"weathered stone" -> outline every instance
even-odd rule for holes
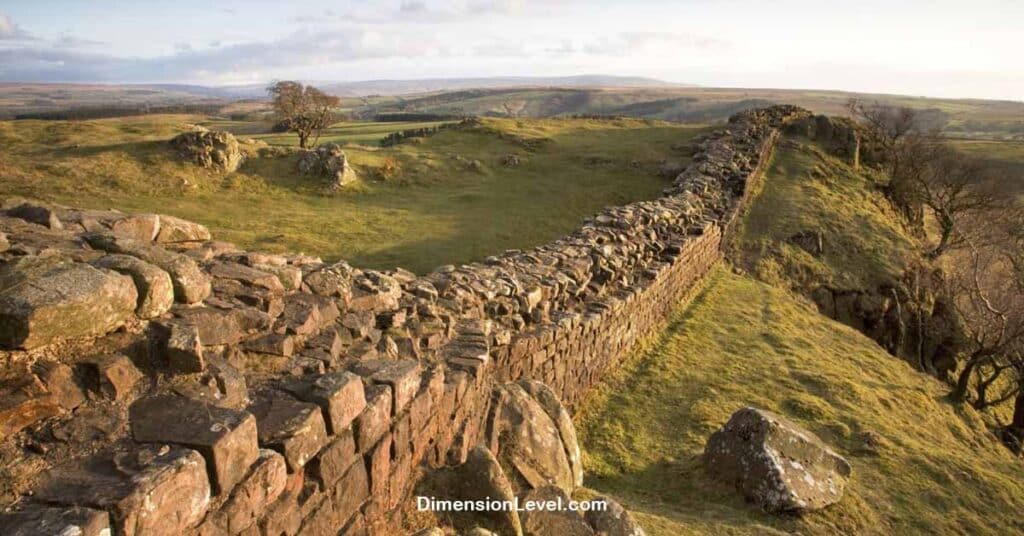
[[[607,497],[599,497],[591,501],[592,506],[596,503],[604,503],[604,508],[593,507],[584,514],[584,518],[599,535],[604,536],[645,536],[645,532],[629,513],[617,502]]]
[[[58,267],[24,283],[0,291],[0,347],[32,349],[72,337],[104,334],[120,326],[130,319],[136,307],[137,294],[131,278],[83,264],[72,264]]]
[[[99,380],[99,389],[107,397],[114,400],[122,400],[128,397],[133,391],[138,382],[144,377],[128,357],[120,354],[100,356],[92,362]]]
[[[275,397],[257,403],[249,409],[256,416],[260,445],[280,452],[287,462],[290,473],[298,471],[327,444],[327,435],[322,413],[318,406],[281,397]]]
[[[202,372],[205,368],[202,344],[198,330],[195,325],[179,322],[171,322],[169,326],[166,350],[166,357],[171,370],[178,373],[191,373]]]
[[[716,478],[736,486],[748,499],[770,512],[800,513],[821,509],[840,500],[851,470],[849,463],[811,433],[780,416],[766,411],[748,407],[736,411],[724,426],[710,437],[704,451],[704,462],[707,469]]]
[[[115,534],[126,536],[179,536],[198,524],[204,517],[210,501],[210,489],[203,458],[198,452],[178,447],[165,447],[158,449],[143,449],[114,455],[103,453],[53,469],[44,476],[43,483],[36,493],[37,498],[53,504],[75,505],[107,510],[111,515],[111,523]]]
[[[53,507],[38,505],[32,505],[23,509],[6,513],[0,513],[0,526],[6,536],[111,536],[109,516],[106,512],[89,508],[71,507]]]
[[[146,241],[154,241],[161,229],[161,217],[154,214],[140,214],[138,215],[126,215],[109,222],[109,229],[114,235],[129,238]]]
[[[517,478],[513,478],[513,483],[522,488],[520,492],[550,484],[557,486],[569,494],[576,488],[574,473],[567,454],[567,450],[555,421],[549,416],[540,403],[518,384],[506,384],[498,390],[498,400],[493,410],[491,444],[497,445],[500,436],[499,458],[515,469]]]
[[[243,347],[248,350],[261,353],[290,357],[294,351],[294,340],[292,336],[283,334],[271,333],[260,337],[244,342]]]
[[[203,130],[180,134],[171,140],[171,146],[177,150],[181,157],[201,167],[210,168],[229,173],[236,171],[244,159],[244,155],[241,151],[237,140],[231,133],[222,131],[209,131]]]
[[[303,152],[298,163],[299,171],[304,174],[317,175],[329,179],[331,188],[341,188],[357,181],[358,176],[349,163],[344,152],[337,143],[325,143],[315,149]]]
[[[366,406],[366,401],[362,380],[354,374],[347,372],[336,372],[320,376],[312,380],[301,380],[288,383],[285,387],[299,399],[319,405],[324,413],[328,431],[332,435],[337,434],[348,428],[360,414]]]
[[[136,313],[139,317],[148,319],[157,317],[168,311],[173,304],[174,298],[173,284],[169,275],[156,266],[129,255],[114,254],[102,257],[92,262],[93,266],[115,271],[131,277],[135,285],[138,295]]]
[[[205,346],[212,346],[230,344],[234,344],[240,341],[243,335],[242,329],[237,316],[233,311],[228,311],[207,307],[180,307],[172,312],[185,323],[196,327],[201,343]]]
[[[351,430],[345,430],[331,443],[323,449],[317,458],[317,462],[313,472],[320,480],[324,487],[330,488],[341,478],[357,458],[354,440]],[[362,463],[361,457],[358,463]]]
[[[358,451],[363,453],[368,452],[379,439],[388,431],[391,421],[390,417],[391,413],[392,396],[390,387],[383,385],[374,385],[365,390],[367,405],[355,422],[354,428],[356,443]]]
[[[338,519],[347,520],[358,514],[360,505],[369,497],[369,481],[366,469],[366,465],[360,460],[351,464],[344,475],[330,489]]]
[[[85,403],[86,399],[84,394],[75,381],[72,369],[65,364],[47,360],[36,362],[32,367],[32,370],[46,390],[63,409],[70,411]]]
[[[15,384],[3,386],[0,390],[0,440],[6,440],[12,435],[37,422],[63,413],[63,409],[55,397],[50,394],[42,383],[36,376],[33,375]]]
[[[285,488],[287,477],[286,463],[281,455],[271,450],[263,450],[259,451],[259,456],[248,475],[236,486],[230,497],[221,510],[224,521],[223,528],[227,534],[236,534],[256,524],[257,520],[264,515],[268,506],[280,497]]]
[[[211,235],[208,229],[203,225],[172,216],[164,215],[159,215],[159,231],[154,240],[160,243],[167,243],[201,241],[206,241],[211,239]]]
[[[334,297],[347,301],[350,296],[353,270],[348,264],[342,261],[322,268],[306,275],[303,283],[314,293],[321,296]]]
[[[456,498],[466,500],[477,500],[514,501],[516,496],[511,484],[494,455],[486,447],[476,447],[469,451],[465,462],[454,469],[454,477],[446,490]],[[482,516],[489,521],[488,525],[502,534],[523,535],[519,517],[515,511],[505,510],[483,512]]]
[[[574,486],[578,487],[583,485],[583,473],[582,458],[573,422],[571,416],[553,391],[544,383],[532,380],[521,380],[517,383],[538,402],[557,427],[572,473]]]
[[[258,456],[256,421],[252,415],[246,412],[227,409],[178,396],[162,395],[139,400],[130,406],[130,415],[133,437],[140,442],[175,443],[194,448],[204,456],[213,479],[214,489],[217,494],[227,493],[241,480]]]
[[[9,216],[14,217],[52,229],[58,230],[63,229],[63,224],[53,209],[44,205],[29,203],[23,203],[4,211]]]
[[[392,403],[392,414],[398,414],[405,410],[420,387],[422,376],[422,371],[419,361],[413,360],[392,360],[377,359],[355,363],[352,368],[353,372],[362,376],[371,378],[373,382],[390,386],[393,398]]]
[[[388,496],[388,477],[390,472],[391,460],[392,434],[385,433],[382,437],[371,449],[367,454],[367,458],[369,467],[370,485],[371,494],[377,497],[385,500]]]
[[[530,491],[524,498],[524,502],[531,501],[535,503],[550,502],[561,505],[561,509],[544,508],[524,511],[521,516],[522,526],[524,536],[544,536],[553,535],[578,536],[594,536],[595,532],[579,513],[568,509],[569,498],[562,489],[556,486],[546,485]]]
[[[210,270],[210,274],[216,278],[233,280],[252,287],[262,288],[277,293],[283,293],[284,287],[276,275],[240,264],[236,263],[217,262],[213,264]]]
[[[184,255],[168,251],[158,246],[136,240],[111,236],[94,234],[85,236],[91,246],[110,253],[117,253],[133,256],[154,265],[167,272],[172,280],[176,300],[189,304],[200,302],[210,294],[211,288],[210,278],[200,269],[194,260]]]
[[[248,391],[245,376],[225,359],[217,356],[205,357],[206,367],[202,376],[196,381],[184,382],[174,387],[175,392],[184,396],[221,407],[235,409],[241,409],[248,405]]]

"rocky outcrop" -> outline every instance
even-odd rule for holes
[[[229,173],[236,171],[244,159],[244,155],[235,136],[229,132],[219,131],[200,130],[183,133],[173,138],[170,143],[183,159],[201,167]]]
[[[519,494],[548,485],[553,485],[569,495],[582,483],[582,461],[573,423],[570,416],[551,389],[540,382],[524,380],[517,383],[507,384],[495,390],[492,412],[488,422],[489,444],[510,471]]]
[[[1,519],[37,508],[89,509],[104,513],[115,532],[220,534],[258,531],[265,534],[381,533],[398,519],[421,474],[429,468],[460,466],[477,445],[493,446],[496,461],[508,464],[507,476],[524,494],[550,485],[564,493],[578,485],[581,472],[566,412],[642,337],[657,329],[717,260],[748,188],[764,167],[780,127],[806,111],[781,107],[742,113],[698,143],[693,160],[661,198],[606,210],[566,237],[526,251],[512,250],[471,265],[445,267],[421,277],[404,270],[363,270],[302,255],[270,255],[207,239],[202,228],[159,216],[51,207],[62,227],[0,214],[0,230],[8,244],[0,254],[0,288],[28,304],[17,288],[36,287],[41,278],[68,271],[98,283],[54,296],[40,312],[70,305],[64,297],[81,296],[95,322],[85,331],[51,329],[27,350],[17,338],[1,350],[0,437],[0,500],[13,507]],[[167,274],[176,300],[170,309],[153,307],[156,272],[131,266],[117,255],[134,258]],[[125,289],[114,309],[95,308],[83,289],[114,290]],[[162,407],[178,403],[187,398],[180,421],[168,423]],[[256,421],[255,458],[248,416]]]
[[[313,150],[304,151],[299,158],[298,167],[300,173],[322,177],[326,179],[331,189],[338,189],[358,181],[358,176],[349,163],[345,153],[337,143],[325,143]]]
[[[708,472],[716,478],[736,486],[746,498],[772,513],[803,513],[820,509],[839,501],[851,472],[850,464],[821,441],[818,437],[780,416],[766,411],[753,408],[743,408],[732,415],[728,422],[710,437],[704,452],[704,463]]]

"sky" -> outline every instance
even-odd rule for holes
[[[271,80],[337,81],[502,76],[548,76],[599,74],[651,77],[671,82],[720,87],[828,89],[930,96],[1024,100],[1024,0],[918,1],[744,0],[542,0],[244,1],[217,0],[131,1],[93,0],[0,0],[0,82],[186,83],[208,85],[261,84]]]

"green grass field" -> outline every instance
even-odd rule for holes
[[[663,334],[640,349],[590,396],[575,418],[583,447],[587,493],[611,494],[636,516],[650,536],[696,534],[1009,534],[1024,530],[1019,513],[1024,506],[1024,466],[989,433],[981,416],[969,409],[945,402],[946,386],[894,358],[858,332],[830,320],[787,291],[718,269],[714,272],[692,305],[676,310]],[[770,515],[747,503],[732,489],[707,478],[699,461],[706,439],[738,409],[748,405],[776,411],[813,431],[850,461],[854,471],[840,503],[802,518]],[[863,434],[869,432],[883,438],[876,455],[863,450]]]
[[[378,138],[407,124],[336,124],[325,138],[346,141],[346,154],[364,180],[355,187],[335,195],[324,195],[318,179],[296,175],[297,155],[249,159],[236,174],[223,175],[180,162],[165,141],[196,124],[242,129],[197,116],[165,115],[86,121],[0,121],[0,187],[7,194],[38,198],[77,206],[172,214],[210,225],[216,237],[249,248],[274,251],[300,251],[330,259],[343,258],[358,266],[385,268],[402,266],[422,273],[443,264],[469,262],[510,249],[537,246],[567,233],[605,206],[656,197],[669,182],[655,174],[663,159],[685,161],[685,143],[702,128],[641,120],[488,120],[476,129],[443,131],[435,136],[388,148],[377,147]],[[386,161],[396,162],[402,171],[386,181],[374,179]],[[518,154],[522,164],[508,168],[502,163],[507,154]],[[295,143],[291,136],[269,136],[268,141],[287,145]],[[345,140],[370,140],[369,145]]]

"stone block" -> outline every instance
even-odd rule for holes
[[[276,397],[260,401],[249,408],[256,417],[260,445],[280,452],[287,462],[289,471],[294,472],[299,470],[327,444],[327,433],[321,410],[317,405],[298,401],[283,397]]]
[[[0,291],[0,347],[31,349],[74,337],[102,335],[120,326],[133,317],[138,295],[131,278],[84,264],[71,264],[59,266],[21,284],[12,286]]]
[[[366,389],[367,405],[355,422],[354,428],[356,444],[358,452],[367,453],[379,439],[389,430],[391,422],[391,406],[392,400],[390,387],[383,385],[375,385]]]
[[[110,536],[110,525],[108,512],[88,508],[74,507],[53,507],[38,505],[32,505],[20,510],[0,514],[0,525],[5,536]]]
[[[157,449],[141,449],[113,454],[106,452],[52,469],[45,474],[41,485],[36,491],[37,498],[48,503],[102,509],[110,512],[112,531],[120,536],[179,536],[197,525],[203,520],[210,502],[210,486],[203,457],[195,451],[178,447],[165,447]]]
[[[91,262],[93,266],[115,271],[132,278],[138,294],[136,313],[140,318],[148,319],[158,317],[170,309],[174,301],[174,294],[173,285],[169,274],[156,266],[134,257],[127,255],[116,254],[105,256]]]
[[[227,493],[242,479],[258,456],[256,419],[247,412],[222,408],[176,395],[163,395],[137,400],[129,409],[133,437],[137,442],[174,443],[194,448],[205,456],[216,494]]]
[[[299,399],[319,405],[324,412],[328,433],[336,434],[346,430],[365,408],[366,402],[363,384],[359,376],[348,372],[335,372],[317,377],[311,380],[307,379],[287,383],[285,387]]]

